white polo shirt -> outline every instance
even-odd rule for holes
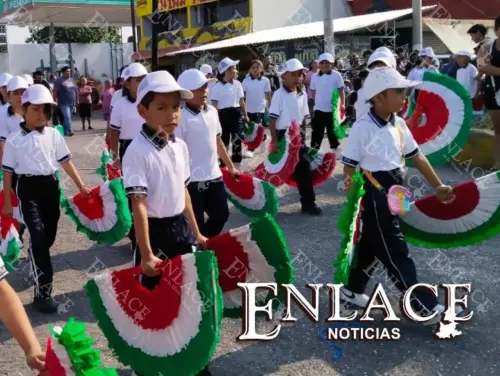
[[[357,99],[354,106],[355,110],[356,120],[359,120],[369,112],[372,106],[370,102],[366,99],[363,88],[360,88],[357,92]]]
[[[477,91],[477,80],[478,72],[477,68],[473,65],[469,63],[466,67],[457,69],[456,80],[464,86],[468,91],[473,98]]]
[[[240,102],[241,98],[244,98],[244,93],[243,88],[241,84],[238,80],[234,80],[230,83],[226,83],[222,81],[218,81],[212,88],[211,101],[217,101],[217,109],[219,110],[227,108],[231,108],[240,107]]]
[[[28,175],[47,176],[52,175],[60,168],[61,164],[71,159],[71,154],[64,138],[57,129],[51,127],[45,126],[41,132],[35,130],[31,131],[25,127],[25,123],[22,123],[19,130],[9,135],[5,143],[3,158],[3,171],[14,172],[19,175],[23,174]]]
[[[167,142],[163,138],[156,136],[148,126],[143,126],[138,136],[132,141],[124,157],[122,165],[124,186],[128,196],[139,195],[147,196],[146,200],[148,217],[155,218],[165,218],[179,215],[185,210],[185,187],[190,183],[189,157],[188,149],[184,141],[174,136]]]
[[[215,78],[214,80],[210,80],[208,83],[208,103],[212,103],[213,88],[218,81]]]
[[[410,159],[421,153],[418,145],[414,139],[404,120],[396,115],[388,122],[378,117],[372,109],[364,116],[359,120],[355,122],[349,134],[346,147],[343,154],[342,163],[349,166],[373,172],[382,171],[389,171],[404,167],[402,162],[403,152],[406,159]],[[401,147],[403,144],[403,151]]]
[[[212,106],[207,106],[200,111],[186,104],[182,110],[181,115],[181,121],[175,132],[176,136],[181,139],[186,143],[191,160],[189,161],[191,182],[199,182],[217,179],[222,176],[218,161],[217,140],[220,136],[222,132],[217,110]]]
[[[20,130],[20,125],[24,120],[23,116],[13,112],[13,108],[9,106],[5,112],[6,113],[0,114],[0,141],[5,141],[8,135],[17,131]],[[12,111],[12,115],[8,113]]]
[[[9,274],[5,266],[2,258],[0,256],[0,281],[2,280]]]
[[[291,92],[287,87],[282,87],[275,91],[272,98],[269,113],[270,118],[276,119],[276,130],[284,130],[290,127],[293,121],[297,122],[299,126],[302,124],[303,120],[310,116],[306,92],[304,91]]]
[[[314,109],[323,112],[332,112],[331,100],[332,98],[332,93],[334,89],[344,89],[344,82],[342,77],[339,72],[333,70],[328,73],[324,73],[320,72],[313,75],[311,79],[310,88],[311,91],[315,92],[315,102]]]
[[[124,90],[120,89],[116,91],[112,96],[110,104],[110,108],[113,109],[113,108],[118,102],[122,97],[123,99],[123,91]]]
[[[122,140],[133,140],[140,132],[145,120],[139,115],[136,101],[132,102],[126,97],[122,97],[117,103],[111,112],[110,123],[110,128],[120,132],[119,139]]]
[[[244,79],[242,84],[245,94],[245,98],[247,110],[248,113],[265,113],[266,107],[266,93],[271,93],[271,87],[269,79],[265,77],[260,77],[256,79],[251,75]]]

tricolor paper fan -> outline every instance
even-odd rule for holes
[[[358,171],[353,177],[352,187],[338,221],[338,227],[343,236],[340,245],[340,249],[337,258],[334,263],[335,270],[334,281],[337,285],[341,283],[347,285],[350,273],[351,266],[355,260],[356,246],[359,241],[361,230],[361,204],[362,198],[365,192],[363,188],[364,182],[362,174]]]
[[[404,106],[400,113],[402,118],[406,120],[407,119],[412,115],[415,110],[415,93],[413,90],[407,98],[406,98]]]
[[[332,152],[320,153],[317,149],[306,147],[306,157],[310,162],[310,168],[312,172],[312,178],[313,186],[315,187],[323,183],[329,179],[332,175],[334,171],[336,164],[336,155]],[[294,187],[298,186],[293,173],[287,183],[287,184]]]
[[[63,137],[64,135],[64,129],[62,125],[55,125],[54,127]]]
[[[14,215],[11,217],[7,217],[2,214],[0,217],[0,231],[1,235],[0,250],[0,255],[8,271],[13,271],[17,263],[22,252],[22,244],[18,232],[20,224],[17,217],[20,217],[19,202],[13,191],[11,189],[11,202],[13,207]],[[0,208],[3,208],[4,202],[4,193],[3,189],[0,193]]]
[[[63,202],[65,198],[64,195],[64,190],[61,184],[61,178],[59,170],[58,172],[57,170],[55,174],[57,181],[58,179],[59,184],[60,198],[60,204],[62,205]]]
[[[255,218],[263,217],[268,214],[274,217],[279,213],[279,199],[276,192],[276,188],[269,183],[246,174],[240,174],[236,180],[226,168],[221,169],[223,175],[223,179],[228,199],[241,213],[250,217]]]
[[[282,137],[278,143],[278,153],[270,153],[263,163],[257,166],[255,172],[255,176],[260,179],[268,182],[277,187],[286,183],[294,172],[299,159],[299,154],[302,143],[302,138],[300,128],[296,122],[293,122],[286,132],[284,137]]]
[[[272,217],[267,216],[249,224],[212,238],[207,241],[207,248],[212,249],[216,254],[219,270],[219,281],[224,297],[224,315],[230,317],[242,317],[242,291],[238,288],[237,283],[254,282],[273,282],[279,285],[294,283],[294,275],[293,262],[288,250],[287,244],[280,228]],[[270,293],[266,293],[264,298],[259,300],[258,305],[266,304],[274,295]],[[281,288],[277,298],[273,303],[275,309],[283,300]]]
[[[141,274],[141,267],[104,273],[89,281],[85,286],[94,315],[110,347],[120,362],[142,375],[174,374],[180,376],[195,375],[208,364],[219,340],[221,329],[223,306],[216,259],[212,251],[203,251],[176,257],[159,264],[162,274],[159,283],[153,290],[146,290],[136,278]]]
[[[87,337],[85,325],[70,318],[64,328],[48,326],[51,334],[47,342],[45,362],[46,360],[46,367],[51,376],[117,376],[116,369],[106,368],[102,368],[101,359],[98,350],[91,347],[94,342],[93,338]]]
[[[95,241],[99,244],[112,244],[122,239],[128,232],[132,224],[132,220],[128,203],[123,185],[122,179],[114,179],[106,182],[102,185],[92,189],[90,198],[85,198],[80,192],[71,198],[65,199],[62,205],[70,219],[77,225],[77,231],[84,233],[90,240]]]
[[[467,142],[472,122],[472,105],[469,93],[465,87],[449,76],[431,72],[424,72],[423,81],[418,87],[418,96],[415,110],[407,122],[412,133],[421,150],[433,166],[446,165],[454,156],[460,152]],[[414,167],[410,160],[407,165]]]
[[[500,234],[500,171],[478,179],[460,184],[453,188],[456,198],[453,202],[447,204],[439,202],[434,195],[422,198],[413,203],[410,211],[400,218],[401,225],[404,236],[410,243],[420,246],[432,248],[451,248],[476,244]]]
[[[345,106],[340,103],[340,93],[339,89],[334,89],[332,93],[331,103],[332,107],[333,125],[334,129],[334,133],[338,140],[345,138],[348,130],[349,129],[349,125],[346,120]]]
[[[113,166],[113,162],[111,154],[105,148],[101,155],[101,163],[100,167],[96,169],[96,173],[100,175],[103,179],[105,181],[122,178],[122,174],[120,169]]]
[[[249,150],[255,150],[260,147],[264,140],[265,136],[264,128],[262,124],[258,124],[254,122],[250,122],[250,125],[244,129],[244,137],[243,142]]]

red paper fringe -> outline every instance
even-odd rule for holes
[[[255,195],[255,191],[253,181],[253,176],[246,174],[239,174],[237,181],[226,168],[221,169],[223,176],[223,181],[227,189],[232,193],[238,197],[242,199],[251,199]]]

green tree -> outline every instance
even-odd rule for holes
[[[117,27],[55,27],[54,34],[54,43],[90,43],[113,42],[121,42],[120,29]],[[38,43],[42,44],[51,42],[49,36],[49,27],[29,27],[31,36],[26,39],[26,43]]]

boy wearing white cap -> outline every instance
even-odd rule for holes
[[[213,86],[217,83],[217,79],[214,78],[213,70],[211,66],[207,64],[202,64],[199,69],[205,76],[208,80],[208,103],[211,104],[212,102],[212,95],[213,89],[212,91]]]
[[[200,232],[194,215],[190,197],[187,187],[190,181],[189,155],[186,143],[174,135],[181,118],[181,100],[192,99],[193,93],[180,87],[172,76],[167,71],[157,71],[147,75],[139,85],[137,97],[138,111],[145,120],[139,134],[131,143],[123,159],[124,185],[128,196],[131,200],[138,244],[135,250],[134,261],[136,266],[141,265],[143,273],[141,282],[147,289],[152,289],[161,281],[156,265],[165,259],[192,252],[196,240],[202,248],[206,246],[206,239]]]
[[[220,234],[229,216],[229,211],[224,183],[218,161],[219,156],[232,175],[236,176],[238,172],[231,161],[221,138],[222,130],[217,111],[214,107],[207,104],[208,88],[208,81],[201,71],[190,69],[181,74],[177,81],[180,87],[190,90],[193,94],[193,98],[187,100],[181,112],[181,119],[175,134],[187,144],[190,159],[190,171],[191,181],[188,186],[194,212],[200,231],[205,237],[209,238]],[[205,222],[205,212],[208,218]]]
[[[297,122],[301,127],[301,139],[302,147],[300,151],[300,158],[295,170],[295,176],[302,206],[302,212],[306,214],[319,215],[323,212],[315,203],[315,194],[312,182],[312,174],[310,168],[310,162],[306,153],[305,144],[305,138],[306,120],[310,116],[309,111],[307,95],[303,90],[299,89],[302,85],[304,73],[304,67],[298,59],[291,59],[286,62],[281,73],[282,83],[282,87],[274,92],[269,110],[271,139],[272,147],[273,152],[278,152],[278,142],[286,133],[292,122]]]
[[[433,51],[432,47],[426,47],[420,51],[419,56],[420,60],[414,68],[410,72],[408,75],[408,80],[418,81],[422,81],[425,71],[438,72],[438,70],[433,64],[433,60],[435,57],[434,51]]]
[[[320,71],[312,76],[310,86],[314,103],[314,112],[312,120],[312,125],[311,148],[320,149],[324,137],[325,127],[330,146],[330,148],[334,150],[338,148],[339,142],[334,132],[333,127],[332,105],[331,104],[333,90],[337,89],[340,90],[340,95],[341,105],[345,106],[344,82],[342,76],[337,71],[333,70],[334,56],[329,53],[324,53],[318,58]]]
[[[0,76],[0,95],[1,93],[0,99],[2,106],[1,108],[0,106],[0,111],[4,111],[6,110],[6,106],[8,103],[8,92],[7,87],[8,83],[13,76],[11,74],[7,73],[2,73]]]
[[[378,68],[370,72],[364,84],[365,97],[373,103],[369,113],[355,123],[351,130],[348,143],[342,159],[344,166],[345,185],[347,193],[351,188],[353,175],[358,167],[363,172],[365,181],[364,188],[366,192],[362,199],[362,226],[360,242],[356,249],[357,263],[352,271],[347,285],[341,289],[342,294],[341,299],[359,307],[366,307],[369,297],[363,293],[370,277],[366,272],[371,264],[377,259],[384,264],[390,277],[396,281],[396,286],[403,292],[418,283],[415,265],[409,255],[409,251],[400,228],[398,218],[389,210],[387,193],[392,186],[403,184],[404,159],[411,159],[416,167],[436,190],[436,195],[439,200],[446,201],[453,199],[452,188],[443,184],[419,148],[404,120],[396,115],[403,107],[406,90],[416,86],[420,82],[408,81],[395,68]],[[444,307],[438,304],[437,298],[427,290],[416,288],[412,296],[412,306],[421,312],[434,312],[443,313]],[[436,320],[430,323],[439,321],[440,317],[436,314]]]
[[[455,55],[457,63],[461,67],[457,70],[456,79],[459,82],[467,89],[470,94],[471,98],[477,97],[481,90],[481,77],[478,73],[478,69],[471,63],[472,56],[470,52],[462,50]]]
[[[71,159],[71,155],[64,139],[56,129],[46,125],[52,116],[54,101],[50,92],[44,85],[36,84],[26,89],[22,96],[25,122],[21,123],[19,130],[9,135],[6,140],[3,158],[4,184],[4,191],[9,192],[12,187],[17,195],[22,216],[30,234],[29,254],[31,261],[35,285],[34,305],[41,313],[52,313],[57,312],[58,303],[52,299],[52,289],[53,273],[50,253],[50,249],[56,238],[58,221],[60,216],[60,196],[59,183],[55,174],[61,167],[75,183],[81,192],[86,196],[90,195],[90,190],[83,182]],[[4,195],[3,215],[12,216],[13,212],[12,204],[10,195]],[[14,172],[18,177],[14,187],[12,179]]]
[[[231,161],[239,167],[242,160],[242,144],[244,124],[249,122],[244,97],[244,91],[242,85],[237,79],[237,66],[239,62],[226,57],[219,63],[218,70],[219,74],[217,83],[213,86],[212,91],[211,98],[213,106],[218,110],[220,122],[222,127],[222,140],[227,149],[232,143],[232,150]]]

